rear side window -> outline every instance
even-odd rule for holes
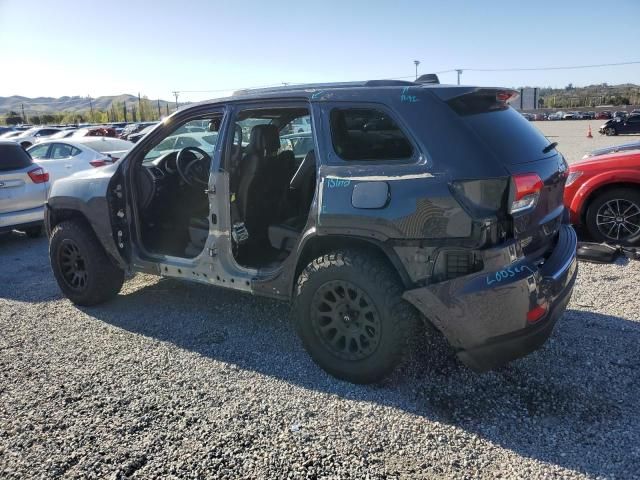
[[[411,158],[413,154],[413,148],[409,140],[389,114],[381,110],[370,108],[335,108],[331,111],[330,121],[332,141],[335,152],[345,161],[403,160]]]
[[[32,158],[30,156],[20,145],[16,144],[14,145],[0,145],[0,171],[8,171],[21,169],[33,164]]]
[[[79,150],[68,144],[57,143],[52,146],[50,154],[50,159],[61,159],[71,157],[78,153],[74,154],[74,150],[79,151]]]

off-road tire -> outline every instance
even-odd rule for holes
[[[124,283],[124,271],[117,266],[108,256],[89,226],[78,221],[70,220],[59,223],[53,230],[50,238],[49,253],[52,269],[58,284],[64,295],[77,305],[90,306],[102,303],[116,296]],[[83,266],[87,273],[84,287],[74,288],[66,281],[60,259],[62,247],[70,244],[75,245],[83,260]]]
[[[24,229],[24,233],[28,236],[26,237],[33,238],[33,239],[38,238],[42,235],[43,231],[43,227],[41,226],[37,226],[33,227],[29,227]]]
[[[418,332],[419,316],[413,307],[401,298],[403,290],[401,282],[398,276],[385,259],[369,252],[356,250],[333,251],[313,260],[302,272],[297,279],[292,308],[292,320],[305,348],[317,365],[335,377],[355,383],[365,384],[380,381],[391,373],[401,362],[408,349],[410,338]],[[336,281],[347,282],[356,286],[367,295],[374,305],[379,315],[380,336],[376,349],[365,358],[353,360],[342,358],[324,344],[323,340],[314,328],[314,298],[319,289]]]
[[[640,232],[620,241],[606,237],[599,229],[596,220],[598,212],[603,205],[610,201],[617,199],[623,199],[633,203],[640,207],[640,190],[631,188],[620,187],[605,191],[591,201],[587,210],[585,218],[585,225],[590,235],[595,241],[602,242],[606,242],[610,244],[618,244],[628,246],[635,246],[640,244]],[[633,221],[636,225],[638,220],[634,217]]]

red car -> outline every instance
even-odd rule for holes
[[[572,224],[585,227],[595,241],[625,245],[640,245],[640,149],[587,157],[570,165],[564,193],[564,202],[569,211]]]
[[[597,112],[595,115],[595,119],[608,119],[612,118],[612,115],[610,111],[600,111],[602,112]]]

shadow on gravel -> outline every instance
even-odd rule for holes
[[[176,345],[235,368],[253,371],[309,389],[399,409],[432,421],[447,423],[477,434],[518,454],[595,476],[608,476],[616,471],[640,471],[640,411],[639,406],[640,324],[619,318],[582,311],[568,311],[553,336],[542,350],[497,371],[479,375],[458,364],[441,340],[421,340],[419,352],[392,378],[383,384],[374,386],[357,386],[333,379],[316,367],[305,353],[289,325],[287,305],[226,290],[162,279],[103,306],[84,310],[87,314],[117,327]],[[627,445],[637,449],[625,452],[619,445]]]

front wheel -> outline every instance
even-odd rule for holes
[[[617,135],[617,132],[615,128],[611,127],[607,127],[605,130],[605,134],[608,136],[613,136]]]
[[[358,251],[338,251],[318,257],[308,265],[298,278],[292,311],[294,324],[306,350],[319,366],[335,377],[356,383],[370,383],[378,381],[390,374],[401,361],[407,349],[410,335],[416,332],[418,318],[414,309],[401,298],[403,289],[395,271],[383,260],[374,255]]]
[[[124,280],[124,271],[112,262],[88,225],[72,220],[62,222],[55,227],[51,235],[49,249],[50,260],[53,272],[59,286],[66,297],[76,304],[84,306],[96,305],[115,297],[122,287]]]
[[[624,245],[635,245],[640,244],[640,190],[628,188],[615,188],[599,195],[589,205],[586,216],[586,227],[593,238],[598,241]]]

